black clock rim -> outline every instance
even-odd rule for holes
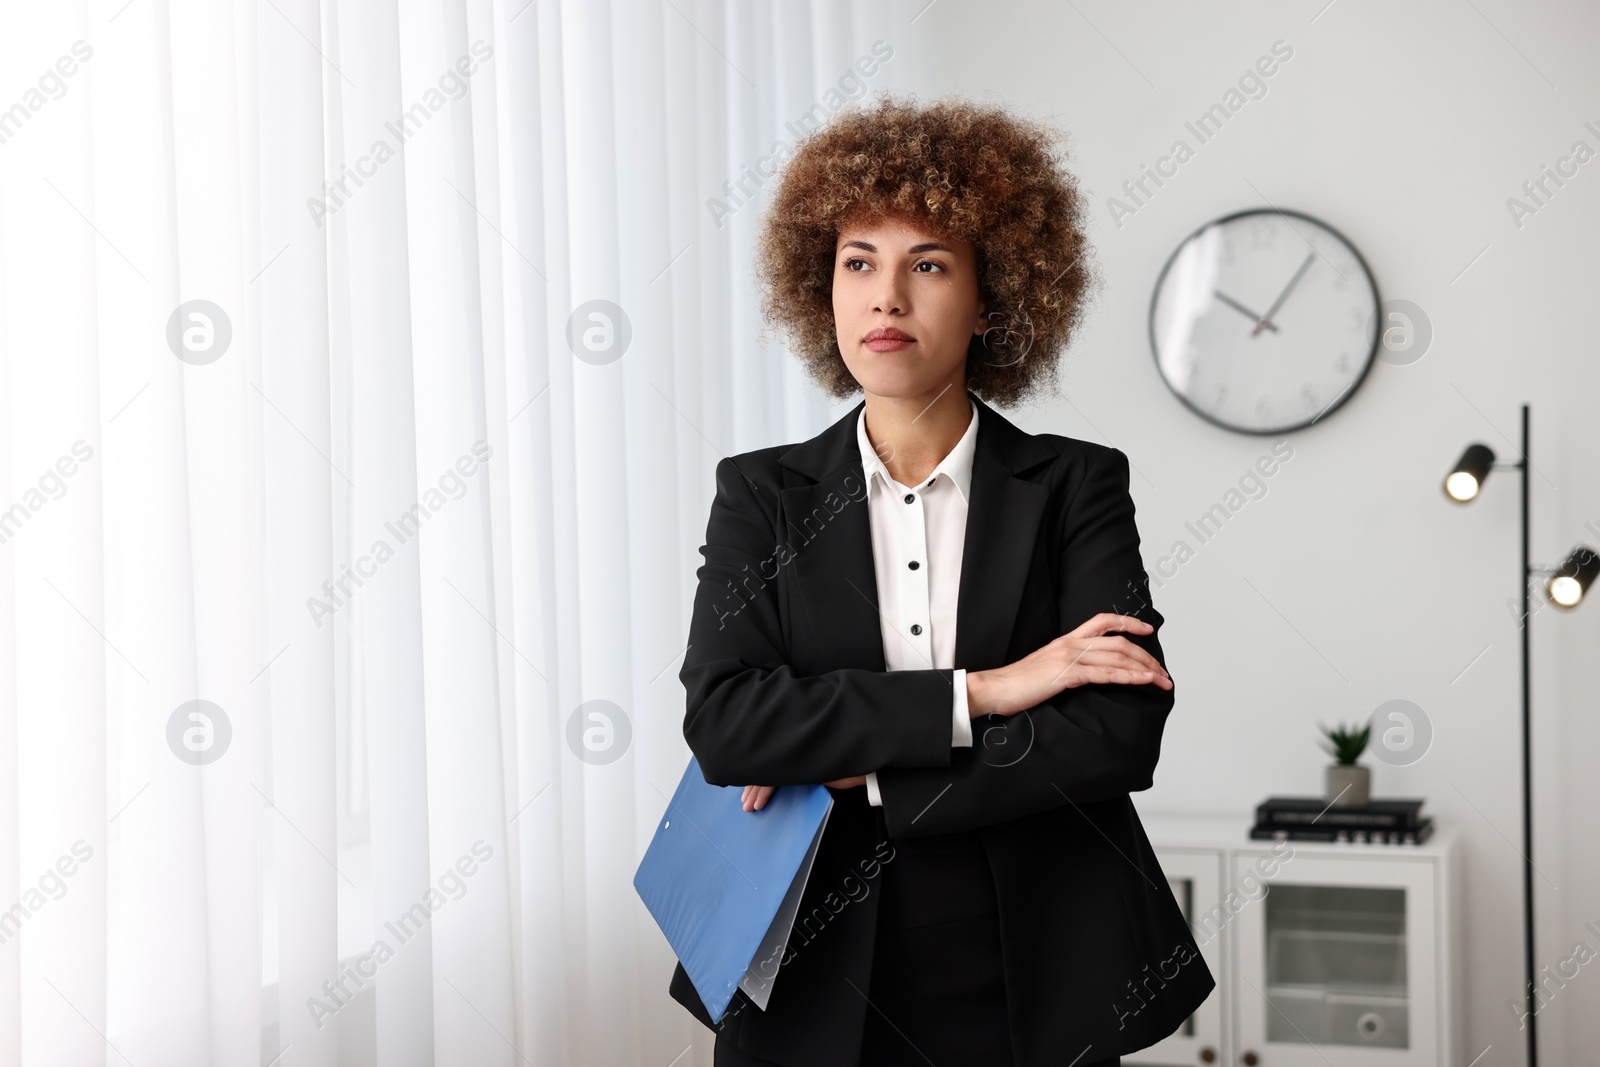
[[[1375,362],[1382,334],[1382,302],[1374,274],[1356,245],[1340,230],[1318,217],[1297,210],[1285,208],[1248,208],[1217,217],[1195,228],[1178,243],[1162,268],[1152,292],[1147,320],[1147,330],[1152,358],[1162,382],[1184,407],[1204,421],[1228,431],[1252,436],[1267,437],[1297,432],[1323,421],[1346,404],[1364,382]],[[1301,219],[1319,226],[1342,241],[1355,257],[1366,278],[1380,322],[1360,372],[1334,403],[1307,421],[1281,427],[1258,429],[1239,426],[1214,417],[1189,401],[1173,384],[1161,368],[1154,328],[1154,316],[1162,285],[1179,252],[1192,240],[1207,229],[1250,215],[1282,215]]]

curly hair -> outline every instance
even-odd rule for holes
[[[1013,405],[1056,383],[1057,365],[1100,281],[1085,233],[1088,204],[1074,177],[1058,166],[1051,149],[1067,138],[1047,125],[1018,117],[1001,108],[949,100],[921,106],[889,96],[872,108],[846,110],[799,142],[762,222],[755,264],[767,322],[787,334],[790,348],[825,392],[842,400],[861,390],[839,351],[832,305],[833,263],[840,226],[856,217],[911,216],[937,233],[970,241],[977,251],[978,290],[993,326],[968,344],[967,388],[994,404]]]

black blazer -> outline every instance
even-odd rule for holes
[[[951,747],[952,671],[944,669],[885,670],[865,481],[855,431],[864,402],[810,441],[748,452],[720,461],[681,678],[687,693],[684,735],[710,784],[794,786],[878,771],[882,808],[869,805],[864,788],[839,789],[766,1010],[738,992],[717,1027],[679,963],[669,993],[710,1028],[727,1028],[743,1051],[785,1063],[837,1067],[856,1063],[869,989],[881,863],[893,861],[893,839],[977,830],[996,882],[1010,1008],[1020,1064],[1042,1067],[1128,1054],[1173,1033],[1215,987],[1127,794],[1150,787],[1174,693],[1152,685],[1092,684],[1068,690],[1014,717],[975,720],[973,748]],[[1137,615],[1159,629],[1138,547],[1127,457],[1118,449],[1052,434],[1028,435],[970,392],[980,411],[957,607],[956,665],[973,671],[1000,667],[1025,656],[1101,611]],[[1128,636],[1163,661],[1156,633]]]

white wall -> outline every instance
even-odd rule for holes
[[[1577,539],[1600,545],[1600,458],[1594,328],[1600,210],[1600,160],[1589,162],[1534,215],[1515,225],[1506,200],[1581,139],[1600,151],[1600,94],[1592,67],[1600,10],[1571,2],[1296,3],[1127,4],[1102,1],[911,4],[890,31],[923,100],[947,92],[989,97],[1067,126],[1075,138],[1073,165],[1094,199],[1094,238],[1108,284],[1063,376],[1068,397],[1013,414],[1021,425],[1111,443],[1130,454],[1147,568],[1187,534],[1184,525],[1216,501],[1274,440],[1230,434],[1189,415],[1157,377],[1145,329],[1152,286],[1168,254],[1192,229],[1217,215],[1270,204],[1316,214],[1344,233],[1367,258],[1384,298],[1409,298],[1428,312],[1436,335],[1429,353],[1413,366],[1378,365],[1352,399],[1326,422],[1289,436],[1295,458],[1155,595],[1178,696],[1156,785],[1140,807],[1244,814],[1269,793],[1318,793],[1324,757],[1314,745],[1317,721],[1365,719],[1380,702],[1402,696],[1424,707],[1437,733],[1430,753],[1410,768],[1374,764],[1375,793],[1424,796],[1434,816],[1463,830],[1466,846],[1466,1064],[1492,1043],[1483,1064],[1521,1064],[1522,1038],[1506,1002],[1521,994],[1518,628],[1505,602],[1518,594],[1517,476],[1498,473],[1472,508],[1447,503],[1439,482],[1466,443],[1480,439],[1513,460],[1521,401],[1533,405],[1533,561],[1556,563]],[[1593,666],[1600,643],[1600,602],[1566,614],[1549,607],[1533,616],[1536,806],[1540,961],[1555,964],[1580,940],[1600,951],[1584,921],[1600,919],[1600,854],[1590,820],[1600,803]],[[1279,39],[1294,56],[1136,215],[1115,226],[1106,201],[1180,137],[1197,144],[1184,128]],[[1544,1063],[1581,1063],[1600,1045],[1600,960],[1582,969],[1539,1016]]]

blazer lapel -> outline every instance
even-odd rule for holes
[[[1056,457],[1054,451],[991,411],[980,411],[980,427],[972,476],[958,598],[954,667],[981,670],[1005,666],[1014,623],[1049,493],[1048,486],[1017,476],[1013,471]],[[998,429],[989,439],[1001,439],[986,452],[984,444],[987,431]],[[1036,449],[1021,447],[1030,441]]]
[[[856,438],[856,427],[864,400],[826,430],[779,455],[780,464],[807,477],[809,482],[779,490],[801,612],[810,622],[824,670],[846,667],[882,671],[885,667],[865,479]],[[1038,437],[1024,432],[969,391],[978,409],[979,426],[974,459],[958,595],[955,667],[979,670],[1006,664],[1011,633],[1049,493],[1047,484],[1018,476],[1056,458],[1057,453]]]
[[[810,477],[811,483],[780,489],[781,509],[791,550],[799,614],[810,623],[819,662],[828,665],[823,669],[854,668],[876,671],[886,670],[879,619],[876,573],[872,554],[866,483],[854,432],[862,404],[821,434],[781,455],[780,462]]]

